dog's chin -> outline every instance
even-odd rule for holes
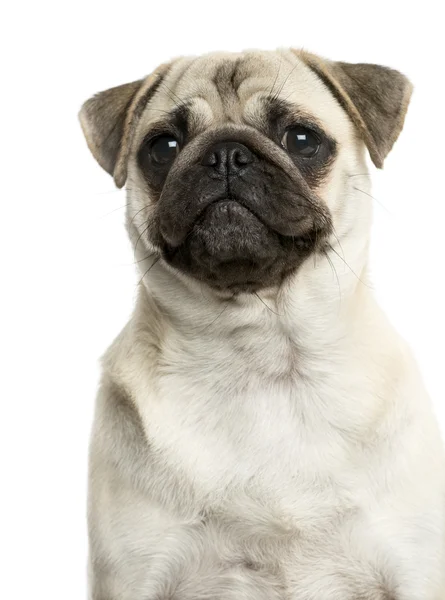
[[[295,237],[283,236],[276,232],[238,201],[228,199],[216,202],[207,207],[196,221],[183,243],[175,247],[163,242],[162,254],[165,261],[173,267],[203,282],[220,291],[234,294],[243,293],[253,293],[265,288],[280,285],[285,277],[297,269],[300,264],[315,249],[314,237],[309,231],[307,235]]]

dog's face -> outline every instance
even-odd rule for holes
[[[128,223],[133,242],[142,245],[147,253],[158,253],[169,267],[227,293],[251,292],[278,285],[313,253],[324,252],[332,236],[340,236],[360,218],[356,207],[347,206],[351,178],[365,174],[364,143],[379,167],[401,129],[411,89],[408,81],[398,72],[372,65],[352,65],[326,62],[312,55],[288,51],[209,55],[195,59],[180,59],[162,67],[150,78],[104,92],[85,103],[80,116],[89,145],[101,165],[114,175],[119,187],[127,181],[129,200]]]

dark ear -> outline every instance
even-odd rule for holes
[[[114,177],[115,182],[118,187],[124,187],[127,175],[127,163],[129,151],[137,123],[147,103],[153,95],[161,82],[169,65],[162,65],[152,74],[144,79],[119,86],[97,94],[85,102],[80,110],[79,117],[88,146],[93,155],[101,166]]]
[[[322,80],[340,104],[348,114],[367,146],[372,160],[378,168],[382,168],[384,160],[401,132],[412,92],[412,85],[406,77],[398,71],[382,66],[371,64],[355,64],[340,62],[332,62],[302,51],[296,53]]]

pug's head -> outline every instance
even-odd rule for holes
[[[147,78],[99,93],[84,104],[79,117],[90,149],[101,166],[112,175],[118,187],[128,185],[128,226],[133,241],[174,269],[225,293],[255,292],[263,288],[278,286],[312,254],[324,252],[332,239],[348,234],[360,220],[360,213],[351,194],[351,178],[366,175],[365,146],[376,166],[381,167],[402,127],[411,92],[411,85],[401,73],[378,65],[331,62],[304,52],[290,50],[271,52],[247,52],[239,54],[212,54],[197,58],[182,58],[160,67]]]

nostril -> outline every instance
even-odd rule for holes
[[[239,166],[243,166],[251,163],[252,161],[252,155],[248,152],[243,151],[245,150],[239,149],[235,149],[233,155],[233,161],[235,164]]]
[[[216,152],[211,151],[205,155],[202,161],[203,166],[210,166],[212,167],[217,166],[219,161]]]
[[[207,151],[201,160],[201,164],[212,168],[222,176],[226,174],[236,174],[245,166],[253,162],[255,158],[248,148],[241,144],[236,142],[220,142]]]

